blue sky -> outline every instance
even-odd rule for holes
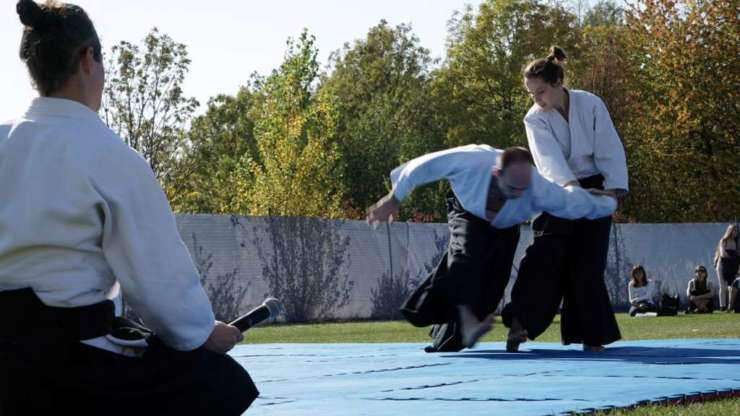
[[[192,0],[79,0],[74,3],[83,7],[93,20],[106,50],[121,40],[140,41],[153,26],[187,46],[192,63],[184,88],[187,95],[194,96],[201,102],[203,108],[209,97],[222,93],[234,94],[253,71],[266,74],[281,63],[287,38],[298,36],[305,27],[316,36],[322,64],[326,63],[329,53],[356,39],[364,38],[369,28],[385,18],[391,25],[410,23],[423,46],[429,49],[434,57],[443,57],[447,23],[455,10],[463,10],[467,3],[477,8],[481,0],[304,0],[261,1],[245,0],[197,1]],[[12,1],[3,2],[4,11],[0,12],[0,53],[2,57],[0,95],[0,120],[6,120],[20,115],[36,93],[31,87],[25,67],[16,55],[22,29]]]

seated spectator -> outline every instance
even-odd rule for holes
[[[656,285],[652,280],[647,278],[644,268],[640,265],[636,265],[632,270],[631,277],[628,287],[630,307],[630,316],[635,317],[638,313],[657,312],[656,304],[655,300],[656,296]]]
[[[703,265],[698,265],[695,270],[695,277],[688,282],[687,294],[689,301],[689,306],[686,313],[712,313],[713,309],[713,302],[714,292],[707,278],[707,271]]]

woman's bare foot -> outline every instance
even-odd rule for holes
[[[491,330],[493,326],[494,316],[491,314],[481,321],[480,322],[477,318],[467,306],[463,305],[458,305],[458,312],[459,312],[463,345],[468,348],[472,348],[484,334]]]
[[[520,343],[526,342],[528,334],[527,332],[516,318],[513,318],[511,327],[508,334],[506,345],[506,352],[518,352]]]

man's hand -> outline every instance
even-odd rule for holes
[[[623,201],[625,196],[627,195],[628,191],[624,189],[615,188],[613,189],[608,189],[604,191],[614,198],[617,199],[619,206],[621,207]]]
[[[367,223],[376,229],[380,222],[392,222],[397,217],[400,206],[400,202],[395,197],[392,191],[376,203],[367,209]]]
[[[231,325],[218,321],[216,321],[212,332],[208,339],[204,345],[205,349],[221,354],[224,354],[232,349],[237,344],[243,340],[243,335],[239,329]]]

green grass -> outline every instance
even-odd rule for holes
[[[245,343],[382,343],[405,342],[429,342],[428,328],[416,328],[403,321],[385,321],[383,322],[355,322],[299,325],[275,325],[255,328],[246,333]],[[673,317],[631,318],[626,314],[616,314],[623,340],[689,338],[740,338],[740,316],[735,314],[715,313],[711,315],[681,315]],[[537,341],[552,342],[560,342],[560,325],[558,316],[548,330],[537,339]],[[498,319],[493,330],[482,341],[505,341],[506,329]]]
[[[734,398],[732,399],[725,399],[700,403],[694,403],[686,405],[654,406],[647,406],[629,410],[620,410],[601,413],[596,413],[595,416],[731,416],[740,415],[740,398]]]

